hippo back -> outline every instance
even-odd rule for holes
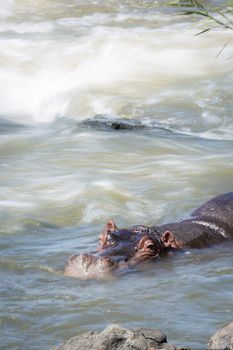
[[[229,192],[231,193],[224,194],[216,197],[210,200],[194,211],[191,215],[193,217],[198,217],[213,218],[215,222],[216,221],[221,222],[227,225],[232,232],[233,234],[233,192]]]

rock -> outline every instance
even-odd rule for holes
[[[82,125],[102,130],[108,130],[112,129],[117,130],[128,130],[143,129],[147,127],[139,121],[131,119],[121,118],[113,118],[103,115],[98,115],[93,118],[89,119],[87,119],[81,123],[83,124]]]
[[[223,328],[217,331],[209,340],[208,345],[208,349],[211,350],[233,350],[233,322]]]
[[[74,337],[64,343],[53,349],[54,350],[87,350],[91,349],[96,350],[153,350],[159,349],[164,350],[189,350],[191,349],[178,347],[167,343],[166,335],[158,330],[143,328],[132,330],[126,329],[119,325],[111,325],[99,333],[95,331],[91,332],[87,332],[79,336]]]

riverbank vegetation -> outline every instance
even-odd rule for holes
[[[196,0],[175,0],[171,2],[170,1],[169,6],[177,7],[184,15],[191,16],[195,16],[202,17],[207,20],[203,24],[203,29],[196,34],[197,36],[205,33],[211,30],[219,28],[224,28],[224,29],[233,31],[233,1],[228,2],[224,4],[224,3],[218,6],[208,5],[204,5],[203,3]],[[233,36],[228,40],[227,40],[217,54],[216,57],[218,57],[222,52],[233,40]]]

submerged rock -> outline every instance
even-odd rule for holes
[[[224,327],[225,328],[220,329],[209,339],[208,348],[210,350],[233,350],[233,322],[231,322],[231,323]]]
[[[81,126],[103,131],[130,131],[145,130],[161,135],[161,133],[166,135],[174,132],[169,128],[158,125],[157,122],[149,122],[144,120],[123,118],[114,117],[100,114],[92,118],[89,118],[79,123],[79,126]]]
[[[125,118],[110,118],[107,116],[102,115],[98,115],[93,118],[88,119],[82,122],[83,126],[88,126],[96,129],[105,130],[113,129],[114,130],[128,130],[143,129],[147,127],[139,121]]]
[[[72,338],[66,342],[55,348],[53,350],[87,350],[91,349],[96,350],[153,350],[159,349],[168,350],[190,350],[189,348],[179,347],[172,345],[167,343],[166,335],[159,330],[144,328],[133,330],[126,329],[119,325],[110,325],[105,329],[101,332],[94,331],[90,331],[78,336]]]

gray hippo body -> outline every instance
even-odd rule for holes
[[[191,213],[190,217],[181,221],[162,225],[149,227],[142,225],[138,225],[125,229],[118,229],[112,220],[108,221],[99,237],[99,246],[96,251],[88,254],[73,255],[69,259],[64,271],[64,275],[85,279],[102,277],[103,275],[132,266],[138,263],[149,260],[153,260],[171,251],[186,248],[203,248],[214,244],[218,244],[228,240],[233,239],[233,191],[213,198]]]
[[[168,230],[172,232],[176,239],[180,248],[184,247],[197,248],[202,248],[212,244],[217,244],[229,239],[233,238],[233,192],[218,196],[210,200],[194,211],[192,213],[189,218],[186,219],[179,222],[170,223],[159,226],[160,231],[164,232],[164,231]]]

